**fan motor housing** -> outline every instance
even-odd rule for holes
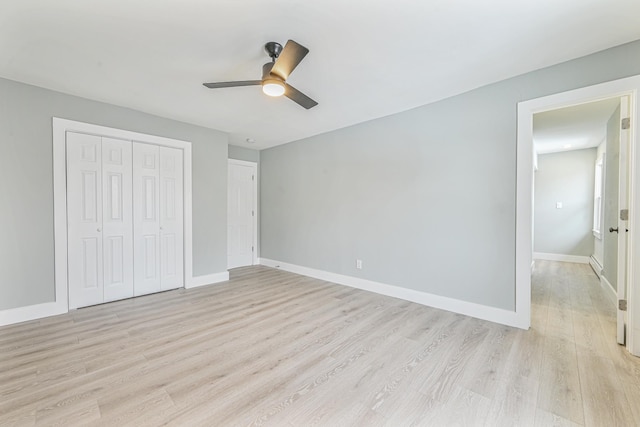
[[[262,78],[263,80],[273,76],[270,76],[270,73],[273,67],[274,63],[272,62],[267,62],[269,63],[265,63],[262,68]]]
[[[274,63],[270,62],[269,63],[265,63],[262,68],[262,79],[263,81],[267,79],[275,79],[284,82],[284,80],[280,77],[271,73]]]

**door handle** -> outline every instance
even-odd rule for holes
[[[618,227],[614,228],[613,227],[609,227],[609,232],[614,232],[618,233]]]
[[[101,232],[101,230],[98,226],[97,231],[97,232]]]

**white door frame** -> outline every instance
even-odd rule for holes
[[[640,92],[640,75],[631,77],[530,100],[518,103],[517,137],[516,206],[516,311],[519,318],[530,325],[531,309],[532,218],[532,206],[533,160],[534,154],[533,139],[533,115],[540,112],[615,97],[630,96],[630,115],[632,124],[631,128],[629,156],[630,160],[629,192],[630,196],[629,207],[630,211],[629,226],[629,250],[627,255],[629,260],[636,259],[640,256],[640,134],[637,130],[640,123],[640,112],[637,107],[637,97]],[[640,266],[635,266],[633,262],[627,262],[628,291],[628,320],[627,347],[632,354],[640,355],[640,312],[636,313],[640,308]]]
[[[258,163],[256,162],[233,159],[228,159],[228,165],[232,164],[242,166],[253,167],[255,178],[253,182],[253,204],[255,213],[253,217],[253,245],[255,249],[252,254],[252,265],[257,265],[259,257],[258,252],[259,252],[258,223],[259,212],[258,199]]]
[[[173,139],[134,132],[64,119],[53,117],[53,167],[54,213],[55,287],[55,314],[65,313],[69,311],[68,296],[67,243],[66,159],[66,132],[70,131],[124,140],[132,142],[139,142],[175,148],[183,150],[184,174],[184,278],[185,288],[191,287],[193,278],[192,269],[192,186],[191,143]]]

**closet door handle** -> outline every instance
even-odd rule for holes
[[[99,226],[97,229],[97,232],[101,232],[101,228]]]
[[[614,232],[618,233],[618,227],[615,228],[611,227],[609,228],[609,232]]]

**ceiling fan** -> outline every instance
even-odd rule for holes
[[[287,97],[303,107],[309,109],[317,105],[318,103],[290,85],[286,81],[291,73],[308,53],[310,51],[305,47],[292,40],[288,40],[284,48],[278,42],[269,42],[265,44],[265,49],[272,61],[263,65],[262,80],[256,80],[210,83],[203,83],[208,88],[221,88],[245,86],[261,85],[264,93],[275,97],[283,95]]]

